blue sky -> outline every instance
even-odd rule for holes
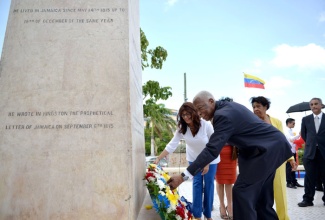
[[[190,102],[195,94],[202,90],[210,91],[218,99],[223,96],[228,96],[251,109],[249,99],[253,96],[263,95],[271,100],[271,106],[268,113],[284,122],[288,116],[285,112],[290,106],[304,101],[308,101],[313,97],[321,97],[325,103],[325,0],[274,0],[270,1],[248,0],[140,0],[140,24],[150,43],[149,48],[163,46],[168,52],[168,56],[162,70],[146,69],[143,73],[143,83],[149,80],[159,81],[162,86],[172,86],[173,97],[163,103],[169,108],[178,109],[184,100],[184,86],[183,81],[185,71],[187,75],[187,97]],[[10,0],[0,0],[0,44],[2,46],[10,3]],[[259,77],[265,81],[265,90],[248,88],[244,87],[243,72]],[[299,132],[301,119],[305,113],[293,113],[289,115],[297,120],[296,129]],[[305,114],[311,114],[310,110]]]
[[[200,89],[212,92],[216,99],[227,95],[250,109],[249,97],[263,95],[271,100],[271,106],[268,113],[284,122],[288,116],[285,112],[292,105],[309,100],[314,97],[319,97],[325,100],[325,1],[319,0],[275,0],[271,1],[249,0],[155,0],[140,0],[140,24],[150,43],[149,47],[163,46],[168,52],[168,58],[162,70],[156,70],[146,69],[143,73],[143,82],[150,80],[159,81],[162,86],[172,86],[173,97],[169,101],[165,102],[167,107],[178,109],[184,99],[183,75],[185,71],[187,76],[187,95],[190,101]],[[243,72],[259,77],[265,81],[265,90],[248,88],[244,87]],[[300,121],[306,113],[293,113],[289,115],[297,120],[296,130],[300,131]],[[310,110],[306,114],[311,114]]]

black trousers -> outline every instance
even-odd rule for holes
[[[316,182],[317,178],[317,174],[318,172],[322,172],[321,176],[323,184],[324,182],[325,184],[325,177],[324,173],[325,167],[325,160],[322,156],[318,148],[316,151],[315,158],[313,159],[303,159],[303,162],[305,170],[305,176],[304,181],[305,193],[303,196],[303,200],[308,202],[312,202],[314,199]],[[325,203],[325,190],[324,188],[324,193],[322,199]]]
[[[324,185],[325,187],[325,183],[323,184],[322,179],[322,174],[325,175],[324,172],[322,172],[318,171],[317,174],[316,184],[316,188],[320,188],[318,189],[325,188],[322,186]]]
[[[270,176],[253,184],[249,184],[245,183],[244,178],[241,178],[241,174],[239,174],[233,188],[233,209],[234,219],[239,220],[278,220],[278,216],[273,208],[274,200],[273,184],[275,173],[274,171]]]
[[[297,182],[296,175],[295,171],[292,171],[292,168],[289,161],[288,163],[287,161],[286,166],[286,180],[287,184],[294,184],[294,186]],[[294,160],[296,161],[296,153],[293,153]]]

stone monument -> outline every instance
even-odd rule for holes
[[[12,0],[0,66],[0,164],[0,219],[118,219],[136,219],[143,201],[146,189],[143,180],[145,166],[144,147],[140,45],[139,4],[138,0],[95,0],[64,1],[54,0],[30,1]]]

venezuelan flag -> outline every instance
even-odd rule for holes
[[[255,76],[248,74],[244,73],[244,83],[245,87],[252,88],[256,88],[265,89],[264,86],[265,82],[261,79]]]

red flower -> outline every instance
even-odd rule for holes
[[[185,213],[183,205],[180,205],[176,207],[176,214],[178,215],[183,219],[185,219]]]
[[[150,172],[147,172],[145,177],[148,182],[149,180],[150,176],[151,177],[155,178],[154,174]]]

